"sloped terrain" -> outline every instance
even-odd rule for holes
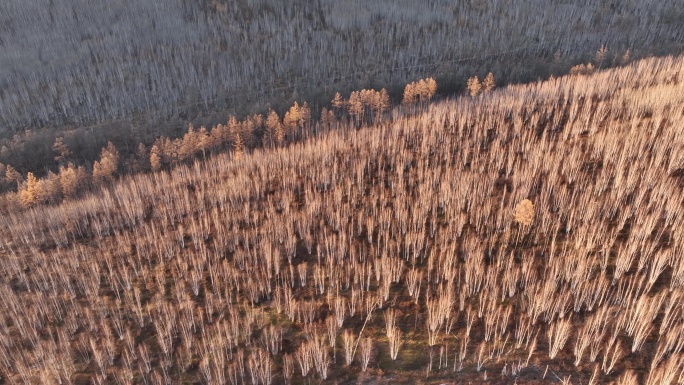
[[[416,110],[396,109],[391,118],[373,126],[345,127],[285,148],[256,151],[239,158],[227,153],[162,172],[125,177],[100,193],[54,206],[40,206],[0,218],[0,366],[4,383],[205,383],[209,384],[404,383],[487,382],[492,383],[578,383],[665,384],[680,381],[684,367],[683,246],[681,239],[684,162],[684,57],[641,60],[628,67],[504,88],[480,96],[441,101]]]

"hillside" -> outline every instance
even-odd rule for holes
[[[5,0],[0,3],[0,163],[13,165],[20,173],[56,171],[51,146],[59,136],[80,155],[79,165],[90,165],[110,140],[128,157],[141,141],[149,146],[159,135],[176,136],[190,124],[210,126],[227,120],[230,115],[266,114],[270,107],[280,113],[295,100],[317,106],[328,102],[337,91],[344,94],[363,88],[386,88],[395,99],[405,84],[418,78],[435,77],[445,95],[461,91],[468,77],[493,72],[501,84],[532,81],[567,72],[572,66],[592,60],[599,69],[654,55],[681,54],[684,50],[684,11],[680,0],[630,1],[569,0],[565,1],[526,0],[511,7],[509,2],[473,0],[423,0],[417,13],[414,1],[348,0],[214,0],[208,1],[166,0],[157,2],[110,0],[104,3],[81,0]]]
[[[684,174],[684,57],[643,59],[626,67],[502,88],[483,95],[445,100],[415,109],[395,108],[390,119],[358,129],[350,125],[283,148],[256,150],[239,157],[227,152],[162,172],[125,176],[101,192],[51,206],[39,206],[0,217],[0,383],[88,384],[179,383],[197,384],[422,383],[579,383],[670,384],[684,376],[684,244],[681,239]]]

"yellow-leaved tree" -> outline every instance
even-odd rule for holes
[[[101,150],[101,156],[100,161],[96,161],[93,166],[93,181],[97,184],[101,184],[112,180],[118,168],[119,162],[119,154],[115,146],[110,141],[107,146]]]
[[[265,124],[270,141],[276,146],[281,146],[283,143],[285,135],[283,124],[282,124],[278,115],[274,110],[270,110],[267,116]]]
[[[471,96],[477,96],[481,90],[482,89],[482,85],[479,80],[477,76],[476,76],[469,78],[467,82],[467,88]]]
[[[524,226],[530,226],[534,219],[534,206],[532,202],[528,199],[524,199],[515,207],[514,212],[514,220],[518,223]]]
[[[37,199],[38,187],[38,180],[30,171],[27,175],[27,180],[24,188],[20,189],[19,194],[19,198],[21,203],[23,207],[27,208],[32,206],[36,203]]]
[[[482,86],[485,92],[489,92],[493,90],[495,87],[495,81],[493,73],[489,72],[485,78],[482,83]]]

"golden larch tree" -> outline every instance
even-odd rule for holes
[[[65,167],[60,167],[59,176],[62,193],[65,198],[71,198],[75,197],[78,190],[78,179],[77,170],[71,162]]]
[[[233,143],[235,139],[235,135],[237,135],[240,131],[240,123],[235,116],[230,116],[227,123],[227,141]]]
[[[332,106],[335,108],[336,112],[338,112],[345,107],[346,103],[346,101],[344,100],[339,92],[337,92],[331,102]]]
[[[534,218],[534,206],[532,202],[528,199],[524,199],[515,207],[514,212],[514,220],[518,223],[524,226],[529,226],[533,222]]]
[[[285,133],[283,126],[277,113],[270,109],[266,119],[265,125],[267,130],[268,135],[273,143],[277,146],[281,146],[284,140]]]
[[[213,149],[220,148],[227,139],[227,133],[226,135],[227,130],[223,124],[219,124],[212,128],[209,137],[209,147]]]
[[[294,138],[300,121],[300,108],[296,100],[293,105],[285,114],[283,118],[283,125],[286,130],[286,135],[288,135],[292,138]]]
[[[181,160],[189,159],[193,156],[197,148],[197,136],[193,126],[190,125],[187,132],[183,137],[180,145],[179,152],[179,156]]]
[[[434,96],[436,94],[437,88],[437,83],[434,79],[430,77],[425,80],[426,88],[426,96],[427,100],[431,100]]]
[[[350,115],[354,118],[357,125],[360,123],[363,113],[364,108],[360,92],[355,91],[350,94],[348,105],[348,111]]]
[[[312,115],[308,103],[307,104],[306,100],[300,108],[299,113],[299,128],[304,130],[308,128],[310,124]]]
[[[162,161],[161,152],[160,148],[156,145],[151,146],[150,155],[150,165],[153,171],[158,171],[162,166]]]
[[[233,145],[234,155],[234,159],[238,160],[243,158],[244,152],[244,144],[242,139],[240,135],[238,133],[235,137],[235,140]]]
[[[25,186],[19,192],[19,196],[22,206],[26,208],[30,207],[36,203],[37,198],[38,180],[30,171],[27,175],[27,180]]]
[[[389,95],[386,89],[382,88],[380,91],[380,103],[379,107],[380,107],[379,111],[381,114],[385,112],[391,107],[391,103]]]
[[[49,170],[47,177],[40,181],[39,185],[40,187],[38,191],[38,202],[46,202],[55,203],[60,201],[62,197],[62,192],[61,181],[59,175]]]
[[[107,147],[102,148],[100,162],[96,161],[93,166],[93,179],[95,183],[103,183],[111,180],[117,171],[119,162],[119,154],[115,146],[109,141]]]
[[[60,164],[62,164],[65,162],[73,155],[71,151],[64,141],[62,137],[58,137],[55,141],[52,148],[55,155],[54,160]]]
[[[9,182],[13,182],[18,184],[22,182],[22,177],[21,175],[15,168],[8,164],[5,169],[5,179]]]
[[[410,83],[405,86],[403,96],[402,104],[406,106],[407,107],[413,106],[415,104],[416,100],[416,96],[415,83]]]
[[[330,111],[325,107],[323,107],[321,111],[320,118],[320,126],[324,129],[328,129],[330,128],[334,118],[333,117],[332,111]]]
[[[199,131],[197,133],[196,152],[202,152],[203,159],[206,156],[206,151],[210,146],[211,141],[209,134],[205,126],[201,126]]]
[[[467,82],[467,88],[471,96],[475,96],[478,95],[482,88],[482,86],[477,76],[476,76],[469,78]]]
[[[494,76],[492,72],[489,72],[485,78],[482,83],[482,86],[485,92],[489,92],[493,90],[495,87],[495,81]]]

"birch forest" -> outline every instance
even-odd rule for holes
[[[621,68],[567,76],[437,101],[396,106],[375,120],[343,118],[311,122],[320,131],[306,139],[254,150],[235,148],[143,174],[120,176],[99,189],[61,202],[5,211],[0,220],[0,302],[0,371],[4,384],[179,384],[444,383],[676,384],[684,379],[684,262],[681,243],[684,163],[684,57],[644,59]]]
[[[537,384],[684,385],[684,202],[684,4],[679,0],[648,1],[316,0],[160,0],[156,1],[4,0],[0,2],[0,385],[242,385]]]

